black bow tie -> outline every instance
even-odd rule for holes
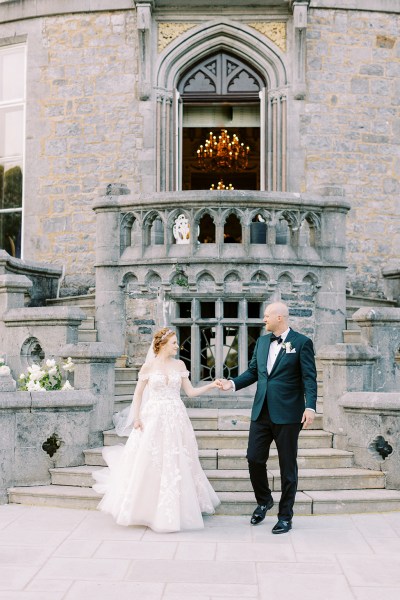
[[[276,336],[273,334],[271,334],[271,344],[273,341],[277,341],[278,345],[282,343],[283,341],[282,337],[280,336]]]

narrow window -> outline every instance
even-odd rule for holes
[[[4,249],[12,256],[20,258],[22,254],[22,218],[23,196],[23,166],[24,144],[25,104],[25,46],[20,44],[0,49],[0,248]]]

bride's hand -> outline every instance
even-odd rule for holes
[[[141,429],[139,430],[143,431],[143,425],[140,419],[135,419],[133,424],[133,428],[136,429]]]

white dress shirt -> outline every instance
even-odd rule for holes
[[[278,344],[277,340],[270,343],[269,352],[267,362],[267,371],[269,376],[277,357],[279,353],[282,348],[282,343]],[[280,336],[282,338],[282,342],[284,342],[291,328],[287,328]]]

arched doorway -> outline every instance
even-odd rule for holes
[[[179,177],[182,190],[235,188],[233,189],[261,190],[264,186],[263,170],[261,166],[265,164],[265,146],[260,143],[261,134],[260,123],[265,121],[265,114],[261,115],[264,105],[260,101],[266,85],[261,75],[242,60],[227,52],[216,52],[204,58],[186,71],[180,79],[177,87],[179,100],[178,139],[178,161],[181,166]]]
[[[212,131],[221,135],[219,126],[225,119],[236,124],[243,107],[249,128],[259,128],[259,171],[257,183],[243,185],[248,188],[272,191],[285,191],[290,188],[287,183],[289,157],[287,151],[287,122],[288,80],[285,54],[257,30],[241,23],[213,22],[202,24],[176,39],[160,54],[156,69],[155,85],[156,93],[156,191],[178,191],[183,189],[183,126],[200,121],[201,111],[195,116],[194,104],[208,113],[204,125],[207,135]],[[215,119],[210,121],[211,108],[215,108]],[[221,77],[216,77],[215,69],[219,70]],[[251,140],[252,131],[245,131]],[[191,105],[192,114],[185,111]],[[196,80],[190,81],[200,71]],[[254,112],[250,121],[251,107]],[[226,106],[225,118],[223,111]]]

